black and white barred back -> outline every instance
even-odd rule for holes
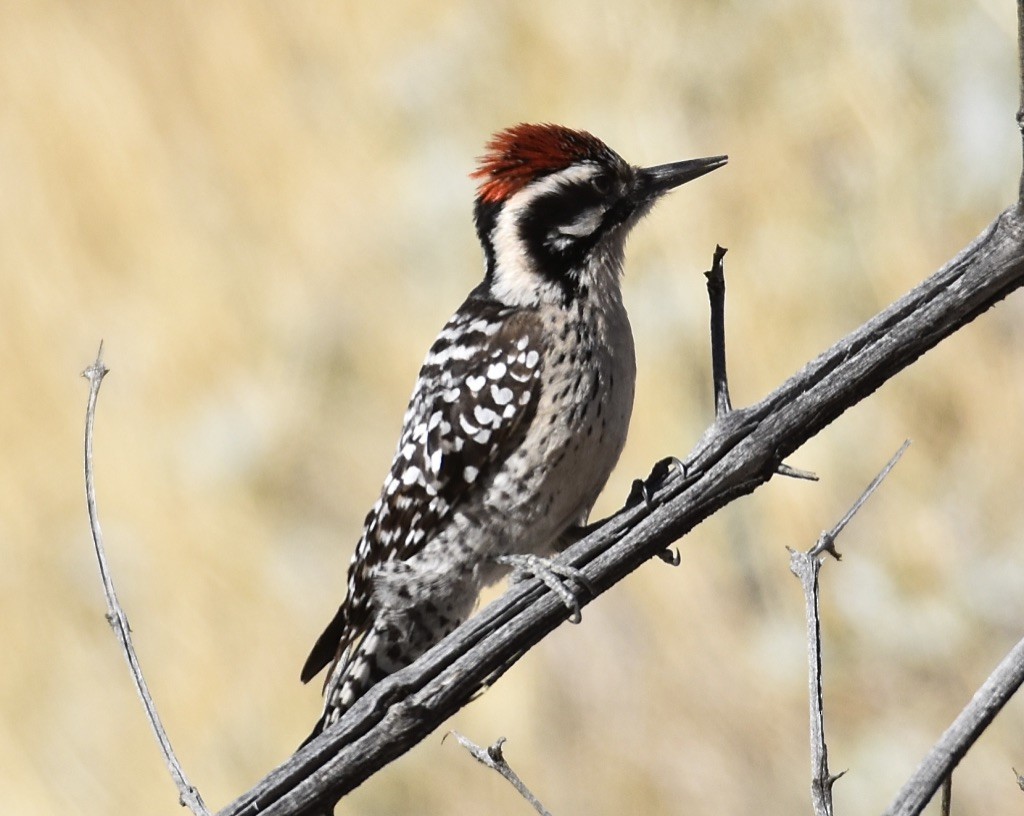
[[[414,388],[395,455],[380,496],[368,514],[349,569],[346,599],[312,650],[301,675],[305,682],[329,664],[323,715],[313,735],[333,722],[376,681],[409,664],[469,616],[481,588],[500,578],[505,569],[494,560],[501,555],[550,554],[568,528],[584,523],[623,448],[632,407],[635,376],[633,341],[619,286],[626,234],[663,192],[726,163],[723,156],[644,169],[632,167],[591,134],[551,125],[520,125],[495,135],[475,175],[482,180],[476,204],[476,226],[488,262],[484,280],[453,315],[430,348]]]

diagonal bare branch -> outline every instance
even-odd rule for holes
[[[456,739],[480,763],[498,773],[509,782],[522,797],[542,816],[553,816],[532,793],[504,758],[503,749],[506,738],[501,737],[485,750],[461,734],[455,731],[450,731]]]
[[[925,757],[885,812],[885,816],[915,816],[923,811],[938,789],[997,714],[1024,682],[1024,638],[1008,653]]]
[[[815,359],[758,404],[729,412],[706,432],[687,461],[686,473],[669,472],[651,494],[652,503],[640,502],[613,517],[562,555],[566,562],[580,569],[601,593],[659,553],[721,507],[770,480],[780,462],[843,413],[933,347],[1024,283],[1024,217],[1017,204],[1004,211],[979,237],[939,271]],[[283,815],[315,812],[360,784],[378,769],[416,744],[498,677],[568,616],[565,606],[537,580],[516,585],[407,668],[382,681],[348,711],[341,721],[221,812],[221,816],[255,813]]]
[[[853,517],[881,484],[902,457],[911,444],[908,438],[901,446],[882,469],[869,484],[843,517],[828,531],[823,532],[813,548],[809,551],[807,555],[817,556],[824,552],[828,552],[837,560],[841,560],[841,555],[835,550],[835,541],[838,536],[845,528]]]
[[[127,660],[134,683],[178,791],[181,804],[187,807],[197,816],[210,816],[198,791],[188,780],[173,750],[145,680],[132,642],[131,631],[127,617],[118,600],[106,557],[96,503],[93,462],[93,446],[96,405],[102,381],[108,371],[102,360],[103,346],[101,342],[95,361],[81,373],[89,380],[90,390],[87,404],[84,461],[87,507],[91,533],[107,604],[106,618],[116,635]]]

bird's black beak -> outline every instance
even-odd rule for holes
[[[637,197],[641,200],[652,200],[672,189],[706,174],[726,164],[729,158],[725,155],[712,157],[687,160],[646,168],[640,168],[637,173],[636,186]]]

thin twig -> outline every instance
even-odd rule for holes
[[[106,618],[118,639],[130,668],[132,678],[175,784],[179,790],[180,803],[198,816],[210,816],[197,789],[189,783],[171,745],[145,681],[132,643],[131,632],[127,617],[119,603],[106,559],[96,504],[93,463],[93,443],[96,403],[101,383],[108,370],[102,362],[102,341],[96,359],[82,374],[91,382],[86,417],[84,462],[87,506],[91,533],[107,604]]]
[[[725,322],[724,312],[725,308],[725,285],[723,260],[728,249],[716,244],[711,270],[705,272],[710,305],[710,324],[713,382],[715,402],[715,416],[719,419],[731,412],[732,406],[729,392],[726,365]]]
[[[776,474],[800,480],[815,481],[819,481],[819,477],[813,472],[796,468],[784,463],[780,463],[776,468]]]
[[[498,738],[493,745],[486,749],[481,748],[464,736],[454,730],[450,732],[458,741],[478,762],[495,771],[505,778],[530,805],[542,816],[552,816],[529,790],[503,757],[502,747],[506,740],[505,736]]]
[[[1024,775],[1017,771],[1016,768],[1011,768],[1016,778],[1017,783],[1020,789],[1024,792]]]
[[[1024,137],[1024,0],[1018,0],[1017,6],[1018,14],[1018,70],[1020,103],[1016,117],[1017,123],[1023,137]],[[1024,172],[1021,173],[1018,191],[1018,201],[1024,201]],[[1022,139],[1022,155],[1024,155],[1024,138]]]
[[[951,812],[952,780],[952,772],[945,777],[942,785],[941,794],[941,816],[950,816]]]
[[[725,333],[725,297],[726,289],[724,271],[724,257],[728,250],[720,245],[716,245],[711,269],[705,272],[710,309],[710,328],[713,384],[716,421],[720,421],[732,413],[733,409],[729,390]],[[818,477],[813,472],[797,469],[781,461],[776,467],[775,472],[783,476],[802,480],[817,481]]]
[[[840,557],[834,548],[835,538],[842,532],[853,517],[896,465],[911,443],[908,438],[901,446],[885,466],[876,476],[844,516],[830,531],[822,534],[814,548],[810,551],[812,555],[817,555],[824,551],[828,551],[839,560]]]
[[[831,530],[822,533],[815,545],[804,553],[790,550],[790,569],[801,581],[805,598],[807,633],[809,701],[810,717],[811,791],[812,803],[816,816],[833,816],[832,786],[845,772],[835,775],[829,771],[824,719],[818,574],[822,565],[821,555],[826,551],[838,560],[840,556],[835,547],[835,539],[896,464],[908,447],[909,439],[900,448],[868,486],[843,517]]]
[[[804,592],[806,612],[810,722],[811,788],[812,805],[816,816],[832,816],[833,810],[831,789],[834,783],[842,774],[834,776],[829,771],[826,742],[824,733],[823,692],[822,686],[818,576],[822,563],[819,557],[811,554],[790,550],[790,570],[800,579]]]

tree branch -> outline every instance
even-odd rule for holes
[[[915,816],[923,810],[943,782],[1006,703],[1024,682],[1024,638],[1005,657],[925,757],[885,812],[885,816]]]
[[[1015,118],[1022,135],[1022,162],[1024,162],[1024,0],[1018,0],[1017,4],[1018,18],[1018,54],[1020,107]],[[1024,172],[1022,172],[1018,194],[1019,200],[1024,201]]]
[[[769,480],[780,462],[835,419],[934,346],[1024,283],[1024,218],[1017,204],[1004,211],[980,236],[938,272],[815,359],[758,404],[732,411],[711,425],[689,458],[686,474],[669,473],[652,494],[653,505],[642,502],[621,512],[562,554],[563,561],[581,569],[600,593],[606,590],[725,505]],[[535,579],[512,588],[411,665],[380,682],[362,698],[337,723],[224,810],[220,816],[305,814],[330,804],[425,737],[502,674],[569,614],[563,603]]]
[[[531,805],[535,811],[543,816],[553,816],[526,786],[504,758],[503,748],[506,738],[500,737],[488,749],[483,749],[461,734],[455,731],[450,732],[464,748],[480,763],[498,773],[510,783],[525,801]]]
[[[733,409],[730,397],[726,362],[727,358],[725,335],[725,292],[724,257],[728,250],[720,245],[716,245],[711,269],[705,272],[710,308],[710,327],[712,375],[716,421],[721,422]],[[814,473],[794,468],[783,462],[779,462],[775,473],[789,477],[817,482],[818,478]],[[644,484],[646,499],[650,500]]]
[[[133,646],[128,620],[118,600],[106,558],[96,503],[93,464],[93,441],[96,404],[102,381],[108,371],[102,360],[103,347],[101,342],[95,362],[81,373],[90,383],[86,417],[84,463],[87,505],[91,533],[108,609],[106,617],[118,640],[129,666],[133,681],[179,794],[180,803],[188,808],[197,816],[210,816],[198,791],[188,780],[174,752],[149,691]]]
[[[716,419],[721,419],[733,409],[729,392],[726,362],[725,325],[724,313],[725,301],[724,256],[728,250],[717,244],[713,257],[712,268],[705,273],[710,304],[710,319],[712,371]]]
[[[811,786],[812,805],[816,816],[833,816],[832,790],[833,784],[845,771],[833,776],[829,770],[824,717],[818,575],[822,565],[822,555],[827,552],[838,561],[841,557],[835,548],[836,538],[877,488],[899,460],[910,444],[907,439],[835,526],[822,533],[816,543],[806,553],[790,549],[790,569],[800,580],[804,593],[806,613],[810,723],[810,748],[812,773]]]

